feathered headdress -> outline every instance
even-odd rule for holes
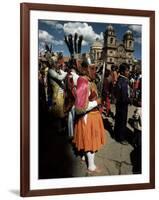
[[[69,51],[72,58],[74,58],[78,57],[79,54],[80,56],[82,43],[83,39],[83,37],[81,34],[78,38],[78,34],[76,33],[75,33],[73,38],[72,34],[69,34],[67,37],[65,34],[64,39],[64,40],[67,46]]]
[[[49,48],[49,46],[46,42],[45,45],[45,50],[46,52],[50,52],[51,54],[52,50],[52,43]]]
[[[83,53],[82,56],[82,63],[81,63],[83,67],[88,67],[88,66],[93,64],[91,60],[90,56],[85,53]]]

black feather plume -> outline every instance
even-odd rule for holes
[[[52,51],[52,43],[50,46],[50,54]]]
[[[81,53],[81,48],[83,37],[82,35],[79,36],[78,45],[78,53]]]
[[[70,33],[68,36],[69,47],[70,45],[70,52],[72,56],[74,53],[73,44],[72,35]]]
[[[71,51],[69,43],[66,35],[64,36],[64,40],[67,46],[70,53],[71,55]]]
[[[79,34],[75,33],[74,38],[74,47],[75,53],[78,53],[77,48],[77,43],[76,43],[78,35]]]
[[[45,43],[45,49],[48,53],[50,51],[49,47],[47,43]]]

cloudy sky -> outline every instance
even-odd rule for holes
[[[53,48],[53,51],[63,52],[64,55],[69,55],[69,52],[66,45],[64,41],[64,35],[78,33],[78,35],[83,35],[82,49],[82,53],[87,52],[89,51],[90,47],[97,37],[102,43],[103,41],[103,33],[106,29],[106,27],[110,24],[104,23],[80,22],[59,21],[47,20],[39,20],[39,50],[40,52],[44,51],[45,42],[49,43],[47,44],[52,44]],[[116,24],[112,24],[115,30],[118,41],[122,41],[123,37],[123,35],[128,29],[132,31],[134,36],[135,41],[135,45],[134,47],[135,51],[134,54],[135,58],[140,59],[141,59],[141,26],[139,25],[134,25]]]

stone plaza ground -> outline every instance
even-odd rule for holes
[[[40,146],[42,146],[39,151],[39,178],[43,179],[46,178],[58,178],[75,177],[98,176],[116,175],[137,174],[141,173],[141,146],[134,146],[133,144],[134,134],[133,129],[128,122],[127,124],[128,130],[128,141],[127,145],[116,142],[113,136],[114,119],[110,117],[103,117],[104,126],[106,127],[107,142],[95,155],[95,161],[96,165],[100,168],[101,172],[99,173],[88,173],[87,168],[87,163],[81,160],[81,158],[73,147],[71,142],[66,134],[53,134],[52,128],[49,128],[49,131],[44,131],[43,137],[40,137]],[[128,119],[131,119],[135,108],[134,106],[129,106]],[[112,103],[111,108],[112,112],[115,113],[115,107]]]
[[[91,173],[91,174],[87,172],[87,167],[86,162],[82,161],[81,160],[80,156],[76,157],[74,153],[70,147],[70,151],[74,160],[74,164],[73,177],[90,176],[97,176],[116,175],[133,174],[134,172],[134,167],[135,169],[134,162],[133,154],[135,151],[135,147],[133,147],[133,145],[129,143],[125,145],[124,143],[124,145],[115,141],[112,137],[111,133],[109,132],[110,128],[107,131],[107,141],[106,145],[104,145],[102,149],[97,152],[95,156],[95,162],[97,166],[101,169],[101,173]],[[132,117],[135,107],[133,106],[129,106],[128,119]],[[103,121],[107,120],[107,124],[114,126],[114,120],[111,118],[107,118]],[[130,138],[134,139],[133,138],[133,130],[129,123],[127,125],[129,129],[129,130]],[[111,109],[114,114],[115,112],[115,106],[111,104]],[[140,171],[142,169],[138,169],[140,173]]]

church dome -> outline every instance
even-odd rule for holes
[[[112,31],[114,31],[114,29],[112,25],[110,25],[112,24],[108,25],[107,30]]]
[[[133,40],[133,34],[131,30],[127,30],[125,33],[123,39],[124,37],[124,40],[130,39]]]
[[[96,38],[96,40],[92,45],[92,47],[96,48],[94,47],[98,47],[102,48],[103,46],[104,45],[100,42],[99,38]]]
[[[130,35],[132,35],[133,34],[131,30],[127,30],[125,34]]]

